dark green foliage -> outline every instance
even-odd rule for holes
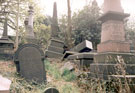
[[[34,31],[36,35],[36,39],[37,38],[39,42],[37,42],[41,45],[47,45],[48,41],[50,37],[50,28],[49,23],[46,17],[42,15],[41,15],[37,17],[36,17],[34,21]]]
[[[98,19],[100,15],[100,10],[95,0],[92,3],[92,4],[86,6],[81,10],[76,13],[74,13],[72,20],[73,24],[74,36],[75,41],[75,45],[87,39],[88,40],[92,42],[93,43],[93,47],[96,48],[97,45],[100,41],[101,24],[98,20]]]
[[[65,81],[72,81],[76,79],[77,78],[75,74],[67,69],[64,69],[63,74],[62,75]]]

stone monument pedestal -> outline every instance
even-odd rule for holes
[[[135,64],[134,66],[135,59],[134,54],[130,53],[121,53],[111,52],[107,52],[105,53],[99,53],[94,56],[94,64],[93,62],[90,66],[90,76],[96,78],[105,79],[103,80],[108,80],[114,77],[112,76],[114,75],[134,75],[135,73]]]
[[[130,15],[119,12],[109,11],[99,18],[99,20],[103,21],[102,22],[102,26],[101,39],[101,43],[98,45],[97,50],[98,48],[98,52],[128,52],[126,53],[130,52],[130,45],[129,43],[125,41],[124,23],[123,20]]]
[[[97,46],[97,50],[98,52],[94,57],[94,64],[93,62],[90,66],[90,76],[96,78],[107,80],[110,80],[111,78],[115,78],[118,76],[124,76],[122,77],[129,75],[128,77],[133,76],[135,73],[135,58],[134,54],[130,53],[130,43],[125,40],[124,22],[124,19],[129,16],[129,14],[125,14],[121,7],[120,2],[120,0],[115,0],[117,1],[111,0],[104,0],[104,6],[105,10],[104,11],[104,15],[99,18],[99,19],[102,23],[101,41],[101,43]],[[135,75],[133,78],[135,79]]]
[[[130,51],[130,44],[128,42],[122,41],[108,41],[104,42],[98,45],[98,52],[120,52],[129,53]]]

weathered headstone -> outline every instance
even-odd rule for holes
[[[44,93],[59,93],[59,91],[55,88],[47,88]]]
[[[45,57],[52,58],[60,58],[63,56],[64,48],[63,50],[64,44],[64,42],[59,39],[59,31],[58,33],[59,30],[57,18],[57,6],[55,1],[54,5],[52,22],[51,27],[51,38],[50,43],[46,51],[45,52]]]
[[[95,78],[100,78],[108,80],[113,75],[123,75],[119,70],[121,70],[123,69],[125,72],[124,76],[125,75],[127,74],[131,75],[135,74],[135,68],[133,65],[135,61],[134,56],[134,54],[130,53],[130,46],[129,42],[126,42],[125,37],[124,26],[124,22],[123,22],[125,18],[129,16],[128,14],[125,14],[121,6],[120,0],[104,0],[104,15],[99,18],[102,22],[101,42],[98,46],[97,49],[98,53],[94,56],[94,64],[93,62],[90,66],[90,75]],[[116,69],[117,65],[118,66],[124,65],[125,66],[121,68],[121,67]],[[132,71],[131,69],[132,67]]]
[[[44,81],[46,81],[46,74],[44,64],[44,52],[37,46],[39,45],[31,44],[23,44],[25,45],[21,45],[18,49],[15,54],[14,61],[16,65],[17,69],[17,70],[25,79],[29,80],[33,81],[32,80],[40,83]]]
[[[5,78],[0,75],[0,93],[10,93],[10,89],[11,81],[9,79]]]

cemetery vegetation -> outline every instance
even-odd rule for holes
[[[109,81],[109,82],[98,79],[94,79],[90,78],[86,72],[87,71],[81,71],[81,73],[78,77],[77,72],[79,71],[77,67],[75,68],[76,70],[72,72],[71,72],[66,69],[65,68],[62,72],[60,69],[63,65],[64,63],[59,60],[53,59],[55,60],[46,60],[44,61],[45,65],[45,70],[47,73],[47,78],[48,82],[44,82],[40,84],[38,84],[35,82],[29,82],[27,81],[23,78],[16,72],[16,68],[14,63],[12,61],[0,60],[0,74],[5,77],[11,80],[12,82],[11,87],[10,89],[11,93],[43,93],[44,90],[49,87],[53,87],[57,88],[60,92],[61,93],[99,93],[104,93],[108,92],[118,93],[120,92],[125,93],[130,93],[130,89],[134,86],[129,85],[127,82],[128,81],[126,78],[122,80],[121,78],[117,78],[114,80]],[[120,68],[116,68],[123,71],[121,72],[124,72],[124,68],[121,66],[117,66]],[[125,84],[122,83],[124,82]]]

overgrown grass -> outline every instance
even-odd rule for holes
[[[47,84],[43,82],[42,84],[38,84],[30,82],[28,82],[23,78],[19,76],[16,72],[15,66],[13,62],[9,62],[5,61],[6,62],[0,62],[0,74],[5,77],[6,77],[12,81],[10,92],[11,90],[11,93],[43,93],[46,88],[50,87],[54,87],[58,89],[60,93],[117,93],[119,92],[124,93],[128,93],[128,89],[129,85],[127,85],[123,86],[122,83],[123,81],[120,79],[119,78],[115,81],[108,82],[108,83],[104,81],[98,80],[99,79],[94,80],[88,77],[88,75],[84,73],[79,78],[77,77],[76,76],[74,72],[70,72],[69,70],[65,69],[61,72],[60,67],[61,63],[54,62],[50,62],[46,60],[45,61],[45,69],[47,73],[47,77],[48,75],[50,79],[51,77],[51,82],[50,80]],[[47,78],[48,80],[48,77]]]
[[[52,76],[56,79],[61,79],[61,74],[59,70],[56,66],[57,65],[49,64],[51,63],[47,60],[45,60],[45,68],[48,74]]]
[[[62,93],[79,93],[78,89],[77,88],[72,86],[73,85],[67,85],[67,84],[63,86],[62,89]]]
[[[76,78],[75,74],[73,74],[75,73],[68,70],[69,69],[64,69],[64,72],[63,70],[61,74],[60,68],[58,68],[56,64],[52,64],[47,60],[45,60],[45,69],[47,70],[48,74],[52,76],[56,79],[62,79],[69,82],[74,81]]]
[[[68,82],[73,81],[77,78],[75,74],[73,74],[75,73],[68,70],[69,69],[64,69],[62,76],[66,82],[67,80]]]

